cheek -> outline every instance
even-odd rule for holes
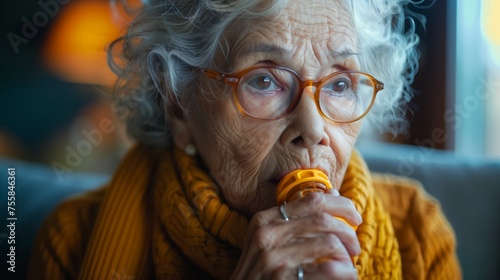
[[[228,100],[206,102],[198,103],[196,117],[191,118],[190,122],[198,151],[211,175],[217,182],[225,199],[233,207],[244,211],[250,208],[251,204],[256,201],[257,186],[262,170],[266,168],[262,165],[272,149],[277,138],[271,133],[276,130],[265,123],[247,119],[234,109],[234,105]]]
[[[257,129],[250,128],[243,133],[235,133],[228,137],[220,136],[221,141],[214,144],[218,151],[217,160],[211,162],[211,174],[218,183],[225,198],[229,205],[243,212],[251,212],[254,206],[262,203],[261,195],[261,191],[258,187],[263,175],[267,170],[265,162],[275,143],[269,129],[265,128]]]
[[[360,130],[360,122],[353,122],[355,123],[350,123],[330,126],[327,130],[327,133],[330,140],[330,145],[336,155],[337,156],[345,161],[350,154],[353,148]]]
[[[361,121],[356,121],[358,122],[344,124],[335,126],[328,130],[328,134],[330,138],[330,145],[335,155],[337,169],[332,183],[337,186],[341,185],[346,170],[350,159],[351,154],[355,144],[361,128]]]
[[[274,146],[274,141],[269,129],[264,128],[258,129],[252,128],[240,129],[241,125],[238,124],[224,128],[222,127],[216,132],[221,132],[225,131],[225,133],[218,133],[213,137],[218,140],[212,143],[211,147],[207,147],[218,160],[210,160],[210,168],[212,172],[220,172],[223,174],[215,174],[224,186],[228,184],[235,186],[234,184],[243,185],[248,185],[253,181],[258,179],[259,172],[261,169],[261,164]]]
[[[350,149],[351,151],[354,146],[361,129],[362,124],[361,121],[356,121],[358,122],[348,123],[341,126],[341,127],[343,138],[346,144]]]

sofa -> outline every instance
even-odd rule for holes
[[[407,176],[420,180],[428,193],[440,201],[442,209],[454,228],[458,243],[457,250],[463,273],[464,279],[500,279],[500,200],[500,167],[500,160],[480,158],[462,157],[449,152],[421,147],[373,142],[367,142],[358,144],[358,148],[372,171]],[[2,279],[24,279],[29,261],[35,235],[43,220],[56,205],[67,198],[100,186],[109,180],[111,174],[95,174],[71,172],[58,177],[52,167],[5,158],[0,158],[0,182],[3,187],[0,193],[3,209],[0,213],[1,222],[8,226],[10,222],[6,204],[8,195],[7,182],[7,168],[15,168],[15,229],[15,273],[7,270],[11,244],[7,244],[12,233],[6,226],[2,226],[0,237],[2,272]]]

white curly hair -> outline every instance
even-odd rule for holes
[[[220,52],[227,58],[231,49],[224,32],[237,20],[239,28],[245,28],[245,24],[261,17],[279,14],[290,0],[143,0],[142,6],[134,11],[134,19],[128,27],[126,34],[113,42],[110,46],[108,53],[110,67],[119,77],[114,90],[118,103],[116,110],[127,123],[128,131],[136,140],[149,145],[164,146],[170,143],[171,134],[167,118],[172,117],[176,112],[168,112],[171,102],[187,98],[196,91],[198,75],[193,69],[198,68],[216,67],[213,62],[216,53]],[[423,23],[425,18],[409,11],[408,6],[421,4],[424,0],[344,0],[351,13],[359,41],[361,70],[371,74],[385,84],[385,89],[379,94],[373,107],[364,120],[363,130],[389,131],[396,134],[406,129],[406,105],[412,97],[410,86],[418,69],[418,54],[417,47],[419,39],[415,32],[415,19]],[[124,2],[128,0],[114,0]]]

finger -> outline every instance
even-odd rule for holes
[[[306,196],[291,203],[285,206],[285,210],[284,211],[290,219],[307,216],[313,213],[322,212],[327,212],[337,217],[345,218],[350,225],[357,226],[362,222],[361,216],[355,207],[351,200],[334,194],[315,193],[311,193]],[[251,219],[248,230],[248,233],[253,233],[254,230],[274,222],[284,220],[283,216],[280,211],[279,207],[274,207],[267,210],[259,212]]]
[[[249,247],[244,251],[244,257],[248,259],[242,266],[242,270],[249,271],[255,269],[256,264],[262,261],[262,256],[269,254],[278,254],[287,248],[296,248],[297,244],[303,246],[306,241],[306,250],[301,248],[300,251],[294,253],[302,262],[306,260],[311,261],[321,258],[333,258],[342,260],[347,259],[352,266],[350,257],[360,254],[360,246],[354,230],[344,223],[325,213],[318,213],[312,216],[291,221],[280,225],[274,224],[258,229],[252,239]],[[278,255],[272,255],[268,260],[271,265],[273,257],[277,260],[284,259]],[[341,246],[341,256],[335,256],[331,255],[339,252]],[[321,241],[313,246],[309,242],[318,242]],[[278,267],[283,264],[277,263],[274,267]]]
[[[266,237],[266,241],[267,241],[273,244],[265,244],[268,248],[285,246],[290,243],[294,243],[298,240],[317,237],[324,234],[335,234],[342,242],[351,256],[357,256],[360,252],[360,246],[359,241],[355,232],[352,228],[345,223],[328,214],[319,212],[307,217],[293,220],[288,223],[280,225],[270,225],[257,231],[255,235],[261,235]],[[273,238],[277,239],[273,242]]]
[[[362,217],[356,209],[353,202],[347,198],[330,194],[312,193],[287,205],[286,206],[286,213],[290,219],[307,216],[313,213],[322,212],[326,212],[336,217],[340,217],[346,220],[351,226],[359,226],[362,222]]]
[[[285,222],[281,215],[279,208],[280,207],[271,207],[273,208],[256,213],[252,218],[249,224],[246,237],[246,242],[250,241],[249,240],[253,235],[256,229],[260,228],[277,221],[281,221]],[[283,210],[286,211],[286,209]]]
[[[286,227],[281,231],[276,232],[276,234],[272,234],[273,231],[268,229],[263,232],[257,240],[253,240],[256,231],[263,228],[272,223],[280,225],[285,223],[277,206],[272,208],[258,213],[251,220],[247,233],[245,244],[252,244],[252,246],[245,246],[241,258],[250,261],[240,262],[236,271],[246,271],[250,270],[256,261],[256,257],[261,250],[265,250],[276,247],[278,243],[272,242],[285,232],[292,232]],[[355,209],[352,203],[347,199],[343,198],[335,202],[335,196],[331,194],[330,195],[320,194],[311,194],[304,198],[287,205],[285,211],[291,219],[298,217],[304,217],[311,214],[317,215],[326,209],[328,211],[337,213],[338,216],[343,216],[351,223],[361,222],[361,218]],[[318,230],[318,232],[334,232],[338,234],[347,249],[351,255],[355,255],[359,254],[359,243],[354,233],[337,221],[330,219],[331,223],[325,223],[338,229],[332,231],[332,228],[324,227],[323,230]],[[342,208],[344,204],[351,209],[336,211],[330,211],[333,206]],[[303,224],[298,228],[311,232],[311,227]],[[354,218],[349,219],[349,214],[345,215],[339,213],[350,212],[355,212]],[[288,238],[282,239],[282,243],[290,240],[293,235],[288,235]],[[304,234],[298,237],[306,238],[312,236]],[[318,217],[312,220],[318,222]],[[360,218],[356,220],[356,214]],[[345,235],[346,231],[350,233]]]
[[[317,269],[313,270],[318,272],[316,273],[311,273],[315,276],[316,275],[321,276],[317,278],[312,276],[310,279],[343,279],[350,280],[350,279],[354,280],[358,279],[358,274],[356,269],[350,261],[346,262],[345,261],[331,260],[326,261],[318,262]],[[309,273],[308,271],[309,267],[308,266],[304,267],[304,274]]]
[[[304,239],[313,238],[326,234],[333,234],[337,235],[347,249],[350,255],[353,256],[360,254],[360,245],[356,234],[352,228],[345,223],[326,213],[319,212],[307,217],[291,220],[290,222],[278,224],[270,224],[255,231],[251,244],[254,244],[256,250],[269,250],[273,248],[286,246],[290,244],[299,242]]]
[[[285,205],[284,210],[288,217],[291,219],[303,217],[320,212],[326,212],[331,214],[334,216],[344,218],[351,226],[358,226],[362,221],[361,215],[357,211],[353,203],[349,199],[331,194],[311,193],[304,197],[289,204]],[[284,220],[278,207],[274,207],[267,210],[257,213],[252,218],[249,224],[246,241],[248,242],[250,237],[253,236],[254,231],[271,223]]]
[[[360,252],[360,246],[359,241],[354,230],[343,222],[340,221],[329,214],[323,212],[319,212],[307,217],[291,220],[285,223],[278,223],[270,224],[255,230],[248,244],[250,244],[243,253],[243,257],[249,257],[258,255],[260,251],[265,251],[299,242],[304,239],[315,238],[324,234],[335,234],[342,242],[351,256],[357,256]],[[251,266],[251,262],[247,265]]]
[[[324,234],[318,238],[312,239],[307,239],[302,242],[293,244],[289,246],[277,248],[273,250],[261,252],[252,272],[248,274],[250,279],[267,278],[273,276],[273,279],[285,279],[297,272],[297,268],[300,264],[304,269],[304,274],[308,274],[308,279],[311,278],[325,279],[325,276],[332,278],[338,279],[339,276],[344,275],[349,271],[352,275],[353,267],[349,254],[338,237],[333,234]],[[315,260],[328,258],[327,260],[319,262]]]
[[[262,244],[267,244],[267,242],[255,241],[255,231],[259,229],[267,226],[268,224],[276,222],[276,220],[281,219],[279,209],[278,207],[274,207],[257,213],[252,217],[250,222],[246,233],[243,250],[240,259],[233,275],[237,279],[243,279],[248,277],[248,272],[253,268],[260,250],[265,250],[268,246]]]

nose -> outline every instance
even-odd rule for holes
[[[285,145],[291,143],[300,147],[309,148],[318,145],[329,145],[329,139],[326,133],[325,128],[327,120],[323,118],[316,104],[314,97],[314,91],[315,87],[311,86],[307,86],[304,90],[302,96],[294,110],[290,113],[288,126],[281,138],[281,144]]]

